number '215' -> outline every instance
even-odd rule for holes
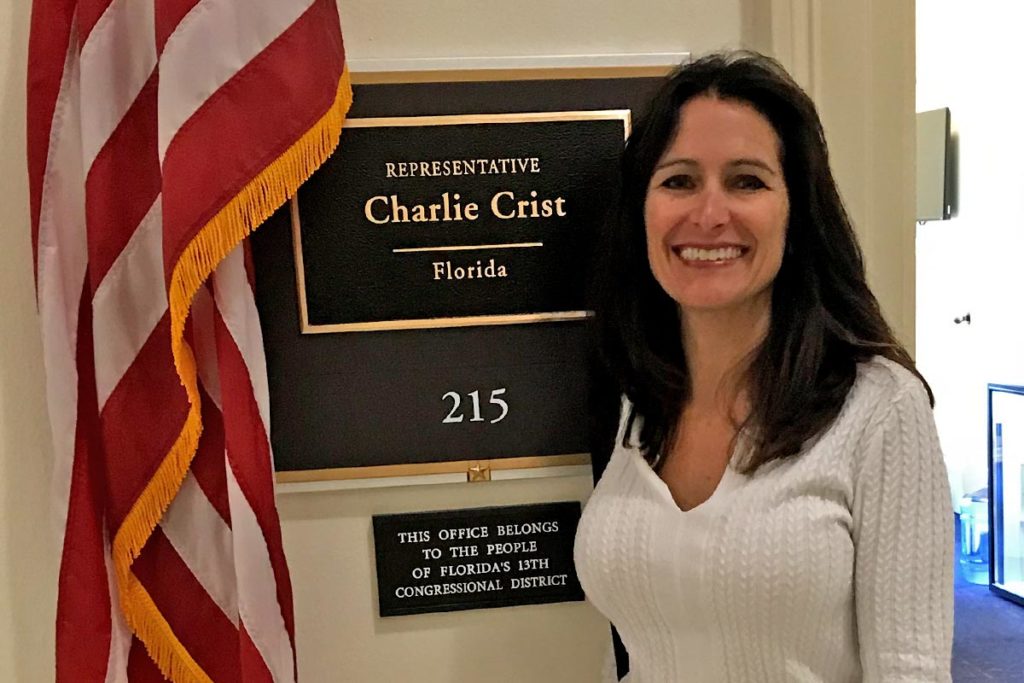
[[[452,400],[452,406],[447,416],[442,420],[442,424],[459,423],[463,422],[465,415],[459,410],[463,399],[458,392],[450,391],[443,395],[442,401]],[[505,388],[492,389],[489,404],[497,407],[497,416],[489,420],[489,424],[494,424],[504,419],[508,415],[509,405],[500,396],[506,392]],[[471,399],[472,407],[472,415],[468,421],[472,422],[485,422],[481,412],[480,393],[477,389],[466,395]]]

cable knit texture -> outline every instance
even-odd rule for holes
[[[683,512],[637,448],[621,446],[622,424],[612,459],[586,507],[575,539],[576,568],[589,600],[616,626],[630,655],[629,683],[712,682],[949,682],[952,635],[952,511],[947,477],[927,396],[919,380],[900,365],[878,358],[859,366],[858,377],[837,420],[798,456],[766,465],[750,476],[737,472],[735,455],[713,495],[699,506]]]

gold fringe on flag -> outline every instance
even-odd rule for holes
[[[210,679],[177,638],[149,594],[131,571],[131,566],[178,491],[196,452],[202,426],[195,359],[184,337],[184,329],[194,295],[225,257],[293,195],[297,190],[335,150],[352,98],[351,81],[347,65],[341,76],[335,101],[323,117],[286,151],[256,176],[199,231],[183,252],[173,270],[169,286],[169,307],[171,318],[171,346],[177,372],[187,394],[190,406],[186,420],[176,441],[118,529],[113,541],[112,554],[119,585],[120,601],[127,622],[163,674],[175,683],[209,683]]]

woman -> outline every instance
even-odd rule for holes
[[[602,275],[606,283],[597,303],[606,359],[624,397],[614,452],[580,521],[575,550],[578,573],[589,599],[616,627],[629,654],[629,683],[751,681],[949,681],[952,631],[952,515],[948,485],[931,412],[930,391],[886,323],[866,282],[862,256],[830,171],[822,126],[811,101],[776,62],[758,54],[713,55],[684,66],[668,79],[631,135],[622,160],[622,196]]]

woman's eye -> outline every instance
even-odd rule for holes
[[[767,188],[767,184],[758,177],[754,175],[741,175],[734,178],[733,183],[734,187],[741,190],[757,190]]]
[[[661,186],[670,189],[691,189],[695,186],[695,182],[691,175],[677,174],[666,178],[661,182]]]

